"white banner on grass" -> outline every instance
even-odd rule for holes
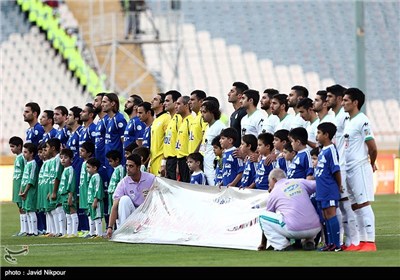
[[[240,189],[233,187],[228,188],[222,187],[193,185],[163,178],[157,177],[144,203],[139,207],[135,211],[120,228],[115,231],[111,240],[119,242],[136,243],[147,243],[170,244],[231,248],[256,250],[261,240],[261,230],[258,219],[261,212],[265,209],[268,192],[262,190]]]

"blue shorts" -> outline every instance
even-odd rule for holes
[[[338,200],[325,200],[321,201],[317,201],[318,208],[322,210],[323,209],[325,209],[333,206],[337,208],[338,206]]]

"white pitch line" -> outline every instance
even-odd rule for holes
[[[91,245],[104,244],[104,242],[82,242],[80,243],[50,243],[32,244],[19,244],[5,245],[1,245],[1,247],[21,246],[57,246],[74,245]]]
[[[90,245],[105,244],[105,242],[83,242],[79,243],[52,243],[28,244],[19,244],[5,245],[1,245],[0,247],[5,248],[3,247],[20,246],[25,246],[23,245],[32,246],[63,246],[67,245],[71,246],[78,245]],[[392,234],[376,235],[376,237],[398,237],[400,236],[400,232],[399,234]],[[137,243],[133,243],[131,244],[135,244]]]

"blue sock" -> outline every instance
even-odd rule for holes
[[[340,227],[339,222],[337,218],[337,216],[335,216],[327,220],[326,221],[327,229],[330,242],[329,244],[335,244],[338,248],[341,246],[340,241]]]

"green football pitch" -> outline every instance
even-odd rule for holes
[[[377,252],[336,252],[298,251],[283,252],[265,251],[260,252],[256,251],[204,247],[169,245],[120,243],[112,242],[106,239],[93,239],[73,238],[69,239],[37,237],[12,237],[19,229],[19,217],[16,205],[12,203],[1,203],[1,264],[2,270],[11,268],[42,267],[136,267],[256,267],[323,267],[330,266],[351,267],[355,266],[372,267],[400,267],[400,195],[381,195],[376,197],[373,207],[376,218],[376,234]],[[26,244],[29,252],[14,256],[14,264],[6,256],[8,250],[15,252],[24,250]]]

